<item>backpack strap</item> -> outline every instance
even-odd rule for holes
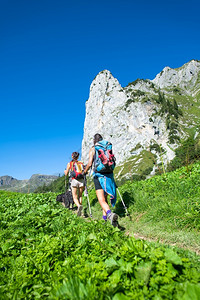
[[[97,151],[95,147],[95,145],[93,145],[92,148],[94,148],[94,154],[93,161],[91,169],[93,169],[93,172],[95,172],[95,167],[97,156]]]
[[[70,170],[73,171],[74,169],[73,170],[74,166],[74,161],[70,161]]]
[[[77,172],[80,171],[82,172],[84,170],[83,165],[84,164],[80,161],[77,161],[76,163],[78,168],[79,165],[81,168],[81,170],[76,170]]]

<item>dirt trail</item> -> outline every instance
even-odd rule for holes
[[[162,239],[154,237],[148,237],[139,232],[133,233],[125,229],[124,224],[121,227],[119,224],[118,228],[124,232],[126,236],[134,237],[137,239],[144,240],[150,242],[159,243],[172,246],[173,247],[183,248],[184,250],[188,250],[193,252],[200,256],[200,249],[192,246],[185,246],[180,243],[173,243],[169,241]],[[84,214],[81,216],[86,222],[90,222],[91,220],[89,216]],[[73,213],[76,214],[76,209],[72,210]],[[92,219],[95,220],[93,219],[99,220],[93,217]],[[137,219],[136,221],[138,221]]]
[[[125,235],[132,237],[135,237],[137,239],[144,240],[150,242],[160,243],[180,248],[184,248],[182,249],[187,250],[194,252],[198,255],[200,256],[200,250],[195,248],[196,247],[188,247],[184,246],[179,243],[173,243],[165,240],[161,240],[155,237],[156,238],[150,238],[143,235],[139,233],[131,233],[128,231],[124,233],[126,234]]]

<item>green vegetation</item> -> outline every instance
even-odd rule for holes
[[[134,86],[135,85],[143,79],[138,79],[140,78],[136,79],[135,81],[131,82],[126,86],[130,87],[132,84]]]
[[[166,128],[169,129],[169,142],[170,144],[174,144],[175,142],[180,141],[180,137],[178,135],[179,125],[179,121],[178,123],[179,116],[182,116],[183,114],[181,110],[179,108],[176,99],[175,100],[174,98],[172,103],[169,99],[166,99],[164,93],[162,93],[159,91],[158,97],[156,100],[157,103],[161,105],[161,106],[157,114],[161,116],[165,116],[166,118]]]
[[[187,166],[192,163],[198,160],[200,160],[200,139],[198,138],[194,139],[193,137],[189,137],[188,139],[182,142],[181,146],[176,149],[175,152],[176,156],[175,157],[169,164],[167,168],[168,171],[171,171],[186,165]]]
[[[193,228],[200,229],[200,221],[199,217],[200,207],[200,162],[192,165],[192,167],[189,172],[185,166],[173,172],[166,173],[161,176],[155,176],[149,180],[133,183],[128,183],[123,186],[123,190],[129,193],[129,198],[134,204],[131,209],[136,213],[146,212],[145,218],[149,220],[150,219],[158,222],[164,219],[177,228],[182,229],[186,226],[191,229]]]
[[[105,224],[101,221],[95,220],[101,214],[99,205],[96,201],[95,191],[91,190],[89,194],[94,218],[89,222],[82,218],[78,217],[55,201],[56,193],[36,194],[23,194],[0,191],[0,219],[1,229],[0,236],[1,240],[0,255],[1,264],[0,269],[0,299],[6,299],[112,299],[117,300],[122,299],[198,299],[200,294],[200,274],[199,257],[193,253],[185,250],[133,238],[126,235],[117,228],[113,228],[109,223]],[[173,231],[172,239],[178,230],[185,234],[196,232],[198,244],[200,224],[199,214],[200,208],[200,163],[196,163],[188,174],[186,166],[173,172],[144,181],[127,183],[120,188],[121,193],[132,217],[132,222],[125,216],[119,200],[114,210],[121,216],[119,224],[128,226],[129,235],[133,235],[133,228],[139,226],[142,232],[142,226],[161,231]],[[87,208],[85,198],[83,207]]]
[[[154,89],[155,85],[156,84],[152,83],[149,79],[138,79],[140,78],[136,79],[135,81],[131,82],[126,86],[129,87],[137,85],[136,84],[140,82],[144,82],[148,83],[150,87]]]
[[[147,177],[146,176],[150,174],[153,169],[154,164],[155,160],[155,155],[149,151],[143,150],[142,150],[139,155],[135,156],[132,156],[122,165],[117,166],[114,171],[114,174],[116,174],[116,181],[118,185],[122,185],[124,183],[128,180],[143,180]]]
[[[125,109],[127,109],[129,105],[130,105],[135,102],[135,100],[131,98],[129,98],[126,102],[124,106]]]
[[[132,148],[130,152],[133,152],[141,148],[143,148],[143,147],[139,142],[133,149]]]
[[[182,91],[178,88],[177,87],[173,89],[174,94],[175,93],[179,93],[177,94],[182,95]]]
[[[132,97],[136,97],[145,96],[145,92],[139,90],[135,90],[137,91],[132,92]]]
[[[163,153],[164,151],[164,150],[161,146],[156,143],[152,143],[154,144],[150,144],[150,151],[154,150],[155,151],[159,153]]]
[[[191,247],[200,253],[200,221],[199,217],[200,209],[200,162],[196,162],[195,164],[178,169],[174,172],[170,172],[160,175],[155,176],[149,179],[141,181],[129,181],[119,188],[124,200],[132,217],[132,221],[128,221],[126,218],[122,218],[120,223],[131,233],[134,232],[138,232],[148,238],[164,240],[169,243],[174,243],[189,248]],[[116,212],[123,217],[124,213],[123,207],[119,201],[116,206]],[[97,202],[94,191],[90,193],[91,200],[95,203]],[[95,217],[100,217],[100,214],[97,203],[96,213]]]

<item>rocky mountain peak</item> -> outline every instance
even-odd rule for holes
[[[110,92],[114,89],[117,88],[121,88],[121,87],[117,79],[113,77],[113,76],[110,71],[106,70],[102,71],[95,77],[90,87],[90,97],[95,96],[95,98],[100,97],[105,94]]]
[[[200,61],[192,60],[191,61],[187,63],[180,68],[176,69],[173,69],[169,67],[165,67],[155,78],[152,82],[162,89],[162,88],[173,87],[178,86],[184,89],[192,88],[195,85],[198,78],[198,75],[200,71]]]

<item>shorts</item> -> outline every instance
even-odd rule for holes
[[[101,185],[97,176],[95,176],[93,177],[95,188],[95,190],[98,190],[103,189]],[[113,172],[111,173],[103,173],[101,174],[105,176],[109,174],[110,174],[114,173]]]
[[[72,179],[71,183],[71,187],[80,188],[80,187],[84,187],[85,185],[84,184],[84,180],[82,180]]]
[[[98,179],[98,177],[94,177],[93,180],[94,180],[95,190],[98,190],[103,189]]]

